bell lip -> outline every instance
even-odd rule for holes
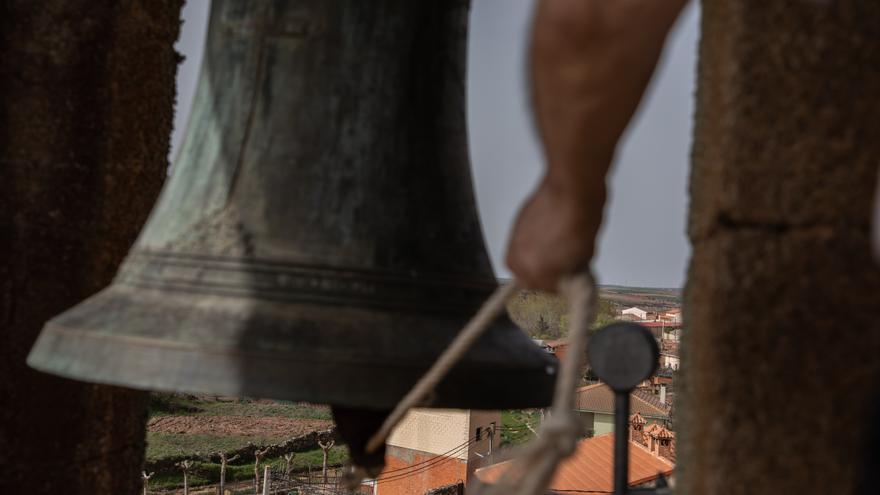
[[[122,339],[82,337],[87,333],[77,332],[77,338],[68,338],[64,329],[50,323],[45,327],[27,358],[27,365],[36,370],[74,380],[140,390],[215,395],[223,395],[332,404],[381,410],[393,407],[412,386],[388,388],[381,384],[400,383],[397,374],[402,373],[415,377],[421,377],[428,368],[400,364],[366,369],[359,363],[337,363],[322,370],[312,362],[285,363],[284,367],[292,373],[264,383],[250,381],[250,385],[237,382],[238,368],[272,368],[263,360],[248,359],[247,355],[213,354],[194,349],[156,346],[152,347],[134,346]],[[417,407],[489,410],[543,407],[550,406],[557,369],[556,363],[550,363],[541,373],[533,370],[454,368],[437,388],[434,398],[430,397]],[[164,363],[162,376],[149,376],[124,363],[133,363],[139,360]],[[327,375],[332,371],[336,381],[349,384],[344,388],[327,388],[312,378],[301,378],[306,376]],[[192,365],[197,363],[201,369],[228,370],[225,375],[198,375]],[[455,390],[449,383],[468,382],[467,390]],[[495,390],[491,398],[486,394],[469,391],[483,388]],[[169,380],[171,376],[180,377],[177,382]],[[363,379],[366,374],[372,378],[367,382]],[[116,372],[107,373],[110,367]],[[101,341],[106,345],[94,345]]]
[[[94,330],[101,322],[77,320],[76,329],[64,323],[81,307],[108,298],[117,288],[111,287],[46,323],[27,359],[27,364],[37,370],[76,380],[144,390],[226,395],[322,403],[374,409],[392,408],[425,372],[431,363],[408,360],[367,361],[352,359],[327,363],[317,359],[303,359],[301,352],[294,360],[290,354],[236,349],[234,353],[225,348],[139,337],[126,334]],[[549,406],[552,400],[558,360],[529,341],[522,350],[529,354],[530,367],[521,362],[510,364],[462,363],[452,370],[422,407],[473,409],[511,409]],[[329,387],[316,377],[333,377],[334,386]],[[467,387],[455,387],[456,383],[466,383]],[[129,306],[137,306],[141,301],[135,300]],[[267,378],[255,381],[254,376]]]

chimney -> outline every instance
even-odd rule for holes
[[[655,456],[662,457],[674,461],[674,449],[673,445],[674,439],[674,434],[664,427],[660,427],[653,429],[650,433],[651,441],[650,450]]]
[[[672,452],[673,449],[672,444],[674,441],[674,435],[665,428],[664,428],[658,432],[657,443],[658,456],[671,460],[673,459]]]
[[[674,441],[673,437],[666,439],[659,439],[658,456],[669,460],[674,461],[674,457],[672,454],[672,444]]]
[[[657,450],[656,431],[660,428],[657,423],[653,423],[644,430],[644,436],[645,442],[643,443],[648,449],[652,454],[657,455]]]
[[[661,383],[660,388],[659,399],[660,403],[664,406],[666,406],[666,385]]]
[[[630,416],[629,427],[631,441],[638,443],[642,445],[646,445],[646,442],[643,428],[646,423],[646,421],[638,412]]]

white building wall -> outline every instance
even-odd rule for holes
[[[637,307],[633,307],[625,309],[620,312],[625,315],[629,314],[637,317],[643,320],[647,318],[647,311],[641,309]]]
[[[415,409],[410,411],[389,437],[388,444],[399,447],[435,454],[445,454],[476,438],[476,431],[479,427],[485,432],[492,423],[499,428],[501,424],[501,416],[499,411],[478,411],[447,409]],[[456,452],[452,456],[465,461],[479,456],[477,454],[485,455],[488,450],[488,434],[483,432],[481,441],[472,443],[469,447]],[[500,432],[496,431],[493,436],[493,448],[497,450],[500,443]]]

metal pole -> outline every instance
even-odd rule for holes
[[[614,436],[614,471],[613,475],[614,485],[614,495],[626,495],[628,486],[628,452],[629,448],[628,431],[628,420],[630,413],[629,391],[615,393]]]

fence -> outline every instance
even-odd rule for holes
[[[266,493],[273,495],[371,495],[375,492],[372,483],[368,482],[363,484],[355,491],[347,490],[342,483],[342,472],[340,468],[329,469],[326,483],[321,471],[317,470],[313,472],[295,474],[288,477],[273,473],[269,478],[269,485]],[[237,482],[233,484],[227,484],[226,495],[254,495],[254,483],[250,482]],[[264,493],[261,486],[260,495]]]
[[[254,449],[266,451],[266,457],[278,457],[291,452],[298,452],[318,448],[318,438],[330,438],[336,440],[338,436],[335,426],[327,430],[310,432],[274,445],[247,445],[224,453],[229,457],[239,456],[239,462],[254,461]],[[178,465],[181,461],[190,460],[208,463],[215,463],[219,461],[218,453],[199,455],[184,455],[169,457],[147,462],[144,469],[148,472],[166,473],[179,471]]]

